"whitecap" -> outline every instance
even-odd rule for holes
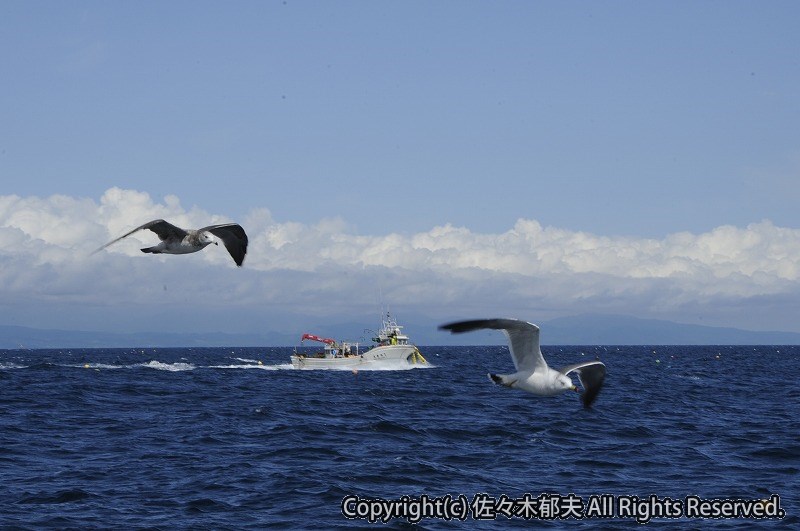
[[[215,365],[209,366],[206,368],[215,369],[267,369],[271,366],[267,366],[259,364],[234,364],[232,365]]]
[[[257,364],[260,362],[257,360],[248,359],[235,357],[232,359],[245,363],[253,364]]]
[[[150,362],[140,364],[139,366],[144,367],[150,368],[158,370],[162,370],[174,372],[194,370],[196,368],[195,365],[188,363],[183,363],[179,362],[170,364],[168,363],[164,363],[154,360],[148,361]]]
[[[99,363],[85,363],[81,364],[68,364],[62,366],[75,368],[98,369],[120,369],[129,368],[130,366],[119,365],[115,365]]]

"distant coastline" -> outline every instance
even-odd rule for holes
[[[684,324],[668,321],[616,315],[580,315],[538,322],[542,329],[542,345],[800,345],[800,333],[775,331],[753,331],[731,328]],[[261,333],[163,333],[154,331],[137,333],[44,329],[19,326],[0,325],[0,349],[82,348],[187,347],[270,347],[293,346],[299,343],[300,330],[265,331]],[[420,318],[407,320],[407,329],[417,345],[500,345],[505,343],[502,335],[491,331],[473,334],[468,338],[443,334],[436,329],[440,323]],[[363,323],[351,323],[330,324],[318,330],[322,334],[341,338],[356,339],[363,335]]]

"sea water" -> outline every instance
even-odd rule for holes
[[[575,392],[545,399],[492,385],[485,373],[514,371],[506,347],[420,347],[430,367],[407,370],[293,370],[289,362],[290,348],[0,350],[0,528],[212,528],[219,529],[387,527],[432,529],[470,527],[631,528],[644,521],[659,528],[707,526],[728,529],[800,527],[800,389],[800,346],[673,347],[543,347],[551,367],[599,358],[607,364],[606,385],[591,410],[583,408]],[[758,511],[780,505],[781,517],[724,519],[723,504],[737,500]]]

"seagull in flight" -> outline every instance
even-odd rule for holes
[[[589,408],[596,398],[602,387],[606,372],[605,365],[600,361],[588,361],[567,366],[557,370],[550,368],[547,364],[540,349],[540,330],[537,325],[514,319],[482,319],[456,322],[440,326],[441,330],[448,330],[452,333],[462,333],[482,329],[502,330],[506,335],[510,343],[510,353],[517,372],[510,374],[488,374],[490,380],[499,385],[528,392],[540,396],[554,396],[569,390],[580,392],[568,374],[576,372],[584,391],[581,396],[584,407]]]
[[[145,253],[162,254],[185,254],[197,252],[212,244],[218,245],[209,234],[213,235],[221,239],[237,266],[242,266],[247,250],[248,238],[243,228],[238,224],[232,223],[213,225],[194,230],[180,228],[169,223],[162,219],[157,219],[148,222],[109,242],[96,250],[92,254],[96,253],[105,248],[140,230],[148,229],[156,234],[161,241],[157,245],[140,249]]]

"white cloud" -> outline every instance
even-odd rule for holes
[[[600,311],[686,320],[695,315],[725,314],[727,321],[713,324],[768,327],[776,318],[762,311],[771,298],[789,299],[800,291],[800,229],[777,227],[767,220],[743,227],[721,226],[704,234],[676,233],[659,240],[597,235],[541,226],[536,220],[521,220],[502,234],[479,234],[462,227],[440,226],[418,234],[357,235],[341,218],[324,219],[315,224],[275,221],[266,207],[252,212],[243,220],[234,220],[193,207],[187,211],[174,195],[155,202],[147,193],[111,188],[97,201],[85,198],[0,196],[0,294],[5,308],[63,305],[78,315],[88,308],[129,307],[131,313],[168,308],[184,313],[188,322],[199,308],[228,308],[233,322],[284,311],[317,315],[344,315],[350,311],[372,311],[380,291],[385,302],[431,316],[477,315],[544,316]],[[160,217],[190,229],[218,222],[240,221],[249,233],[250,245],[244,268],[237,269],[222,246],[182,257],[143,255],[138,248],[158,241],[153,233],[144,230],[92,256],[92,250],[144,222]],[[760,304],[756,322],[751,313],[754,299]]]

